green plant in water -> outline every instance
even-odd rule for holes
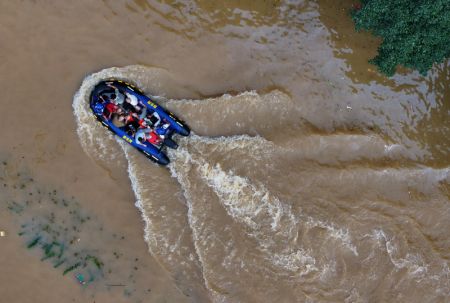
[[[91,255],[87,255],[85,259],[86,263],[88,261],[92,261],[97,268],[97,269],[101,270],[103,266],[103,263],[96,257]]]
[[[69,267],[64,270],[63,275],[65,275],[69,272],[72,271],[77,268],[81,265],[81,262],[79,262]]]
[[[40,260],[43,261],[47,259],[55,257],[55,258],[60,259],[62,256],[64,252],[64,245],[54,241],[55,242],[50,243],[46,243],[42,245],[42,248],[44,252],[44,257]],[[59,262],[60,261],[56,262],[59,263]]]
[[[7,203],[7,208],[11,211],[17,214],[21,214],[24,210],[24,206],[14,201],[12,201]]]
[[[34,238],[27,246],[27,248],[32,248],[38,244],[41,238],[39,235],[38,237]]]
[[[399,0],[395,1],[389,0],[361,0],[361,6],[355,6],[351,14],[357,30],[365,29],[384,39],[378,50],[378,55],[369,62],[378,66],[379,70],[389,76],[393,75],[398,64],[417,70],[424,76],[434,63],[439,63],[450,56],[450,0]]]

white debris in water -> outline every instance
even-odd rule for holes
[[[0,231],[0,237],[5,237],[6,236],[6,232],[4,231]]]

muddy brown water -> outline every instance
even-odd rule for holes
[[[373,57],[379,40],[365,33],[355,33],[347,14],[352,1],[137,1],[108,2],[3,1],[0,5],[1,162],[0,261],[0,302],[419,302],[447,302],[450,294],[449,183],[449,61],[436,66],[426,77],[402,68],[392,79],[379,74],[366,60]],[[188,122],[194,133],[188,138],[177,138],[181,148],[169,152],[172,162],[168,168],[160,168],[106,132],[89,115],[85,101],[94,83],[107,77],[116,77],[131,81]],[[66,245],[63,266],[55,268],[56,257],[41,261],[45,242],[49,236]],[[92,261],[63,275],[63,270],[89,255],[105,263],[99,272]],[[81,286],[76,273],[89,277],[89,269],[95,280]],[[38,233],[42,235],[38,245],[28,248]]]

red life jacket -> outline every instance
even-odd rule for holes
[[[159,144],[161,140],[161,138],[153,131],[149,134],[150,136],[151,137],[147,138],[147,141],[153,144]]]
[[[130,114],[126,116],[126,122],[127,124],[133,122],[135,120],[133,116],[131,115],[133,114]]]
[[[118,109],[119,108],[116,104],[110,103],[109,102],[106,106],[106,109],[111,113],[115,113]]]
[[[140,119],[138,122],[141,128],[146,128],[147,126],[147,125],[144,119]]]

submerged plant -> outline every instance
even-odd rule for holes
[[[0,213],[8,214],[17,227],[17,234],[24,240],[24,246],[28,249],[43,262],[49,264],[69,280],[76,281],[94,293],[102,290],[115,291],[111,286],[127,287],[126,297],[147,294],[146,288],[142,290],[136,290],[136,280],[135,273],[137,269],[138,259],[124,254],[122,250],[125,236],[105,230],[102,222],[90,211],[77,202],[74,196],[70,197],[60,191],[35,181],[24,167],[16,167],[0,159],[0,179],[2,183],[2,191],[0,191]],[[0,237],[7,237],[6,231],[1,230]]]
[[[103,276],[103,262],[97,256],[93,255],[93,252],[86,249],[77,249],[68,239],[73,237],[72,231],[69,230],[62,232],[63,229],[57,224],[51,225],[47,223],[50,218],[40,217],[27,224],[22,224],[22,230],[19,235],[30,239],[27,245],[28,249],[40,248],[43,254],[40,261],[48,261],[56,268],[62,266],[64,275],[75,270],[78,271],[77,278],[82,285],[93,281],[97,278]],[[90,277],[86,280],[84,277]],[[80,281],[79,277],[83,277]]]

